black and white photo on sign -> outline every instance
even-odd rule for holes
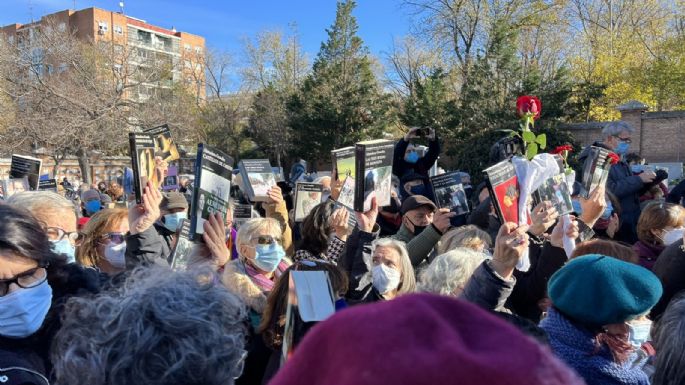
[[[266,196],[269,190],[272,186],[276,184],[275,177],[273,173],[249,173],[248,176],[250,185],[251,185],[256,196]]]

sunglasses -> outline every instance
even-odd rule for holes
[[[103,239],[106,239],[110,241],[114,244],[119,245],[125,242],[125,235],[121,233],[108,233],[104,235],[103,234]]]
[[[256,240],[258,245],[270,245],[276,243],[282,245],[282,238],[268,235],[262,235],[260,236],[256,236],[251,238],[251,240]]]
[[[632,139],[630,138],[622,138],[618,136],[615,136],[619,141],[630,144],[632,143]]]

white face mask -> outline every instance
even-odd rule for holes
[[[674,243],[683,238],[683,228],[676,228],[665,232],[663,236],[663,242],[665,246],[668,246]]]
[[[637,349],[641,347],[644,343],[650,340],[650,336],[652,321],[648,320],[642,320],[640,321],[632,321],[627,323],[629,331],[629,341],[634,348]]]
[[[399,287],[401,275],[399,271],[393,268],[387,266],[383,264],[380,264],[375,266],[372,270],[372,283],[374,287],[381,294],[385,294]]]
[[[126,242],[117,245],[110,242],[105,246],[104,253],[104,257],[113,267],[121,269],[125,268],[125,260],[126,246]]]

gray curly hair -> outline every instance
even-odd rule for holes
[[[685,380],[685,352],[682,345],[685,344],[685,291],[672,299],[665,312],[652,331],[654,336],[653,342],[657,352],[654,363],[655,372],[652,378],[652,384],[657,385],[683,384]]]
[[[473,250],[469,248],[459,247],[450,251],[435,258],[428,267],[421,272],[419,279],[419,289],[420,291],[452,296],[460,294],[463,289],[475,270],[483,261],[487,259],[486,255]]]
[[[123,284],[93,297],[70,299],[65,306],[61,328],[56,335],[50,352],[57,384],[112,385],[136,384],[157,385],[191,384],[216,385],[234,384],[234,379],[241,375],[246,335],[245,321],[247,314],[243,303],[222,286],[208,282],[205,276],[198,273],[176,272],[162,266],[134,270]]]

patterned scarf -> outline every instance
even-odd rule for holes
[[[260,288],[263,292],[267,293],[271,291],[275,283],[276,279],[282,275],[285,270],[290,266],[283,259],[279,264],[277,268],[274,272],[273,280],[269,278],[260,272],[249,264],[243,263],[246,273],[251,279],[254,284]]]
[[[634,351],[625,363],[616,363],[610,349],[605,343],[597,347],[597,338],[592,332],[578,327],[568,320],[555,309],[551,308],[546,318],[541,321],[540,327],[548,333],[550,340],[550,344],[555,354],[572,368],[590,385],[650,385],[646,373],[642,371],[640,367],[634,367],[630,364],[636,359]]]

